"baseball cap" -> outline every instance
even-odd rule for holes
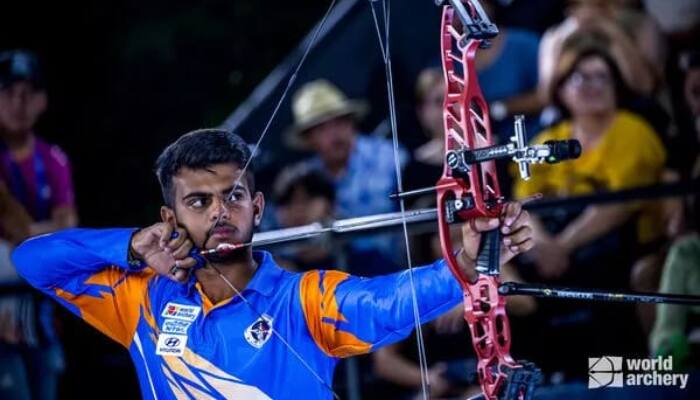
[[[36,88],[44,88],[44,83],[42,73],[36,55],[28,50],[10,50],[0,52],[0,88],[6,87],[16,82],[22,81],[26,81],[30,83]]]

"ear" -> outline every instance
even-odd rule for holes
[[[254,221],[254,227],[258,227],[262,219],[263,213],[264,211],[265,201],[263,193],[258,191],[259,192],[255,192],[252,202],[253,203]]]
[[[163,205],[160,209],[160,214],[162,221],[170,224],[173,226],[177,226],[177,219],[175,215],[174,210],[167,206]]]

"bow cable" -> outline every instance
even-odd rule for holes
[[[385,67],[386,80],[393,148],[395,172],[398,192],[403,192],[397,125],[395,98],[393,83],[393,76],[391,62],[389,33],[390,29],[390,2],[386,0],[380,0],[383,9],[384,39],[382,37],[377,14],[374,4],[377,0],[370,0],[370,6],[379,44],[382,54]],[[422,396],[424,400],[429,398],[430,387],[425,346],[421,325],[415,281],[405,211],[405,203],[403,198],[399,200],[402,224],[409,280],[412,294],[412,304],[418,349]]]

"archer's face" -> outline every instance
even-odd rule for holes
[[[264,199],[262,193],[258,192],[251,194],[246,178],[241,178],[233,196],[229,197],[234,185],[239,179],[242,171],[237,164],[217,164],[204,169],[195,169],[183,168],[173,178],[175,190],[174,211],[166,207],[161,210],[162,217],[166,221],[170,218],[186,229],[196,246],[202,248],[208,232],[212,232],[206,244],[207,249],[214,248],[221,243],[248,243],[252,238],[254,227],[258,225],[264,208]]]

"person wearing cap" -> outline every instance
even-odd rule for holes
[[[334,183],[336,190],[336,218],[349,218],[397,211],[396,202],[388,197],[390,193],[396,192],[397,187],[392,142],[386,139],[362,134],[358,131],[356,124],[367,112],[367,106],[365,102],[348,99],[344,93],[328,80],[319,79],[305,84],[294,94],[292,108],[294,124],[287,132],[286,141],[292,148],[314,152],[314,156],[302,162],[310,169],[320,171]],[[370,238],[357,239],[351,243],[351,268],[354,273],[372,275],[391,271],[400,245],[395,237],[383,235]],[[402,149],[400,155],[402,167],[408,156]],[[355,264],[353,259],[363,261]]]
[[[35,134],[33,128],[47,107],[47,96],[42,75],[36,56],[26,50],[0,51],[0,221],[0,284],[18,284],[18,279],[8,255],[13,246],[30,236],[46,233],[77,225],[77,218],[70,168],[67,157],[58,147],[47,143]],[[0,365],[0,381],[11,383],[0,385],[0,398],[17,398],[50,399],[55,398],[57,378],[63,363],[59,345],[52,327],[52,305],[46,300],[37,301],[35,294],[19,294],[0,297]]]

